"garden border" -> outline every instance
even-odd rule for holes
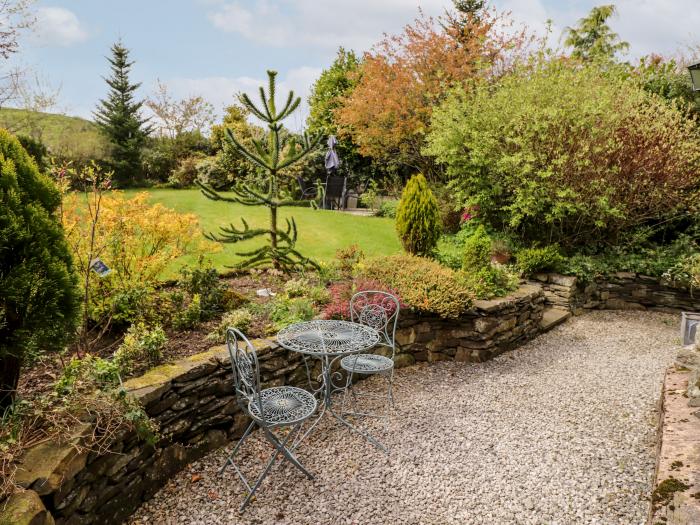
[[[228,354],[224,346],[218,346],[206,352],[154,368],[142,376],[127,381],[124,386],[143,403],[147,413],[160,424],[162,439],[155,448],[140,441],[135,433],[124,433],[106,454],[78,450],[75,445],[82,439],[78,431],[72,443],[47,443],[28,450],[23,458],[15,480],[26,490],[11,496],[0,513],[0,522],[7,516],[13,523],[38,525],[122,522],[187,464],[239,437],[246,423],[234,399]],[[521,345],[584,308],[685,308],[696,304],[687,291],[674,290],[645,278],[638,282],[630,274],[618,275],[614,280],[581,287],[575,278],[550,274],[537,276],[536,281],[524,285],[507,297],[486,301],[475,301],[473,309],[456,319],[444,319],[434,315],[411,312],[402,315],[396,337],[401,346],[396,357],[397,367],[408,366],[419,361],[433,362],[447,360],[480,363]],[[300,356],[282,349],[273,340],[254,340],[259,356],[263,382],[268,386],[305,384],[306,375]]]

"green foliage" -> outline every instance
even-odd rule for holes
[[[452,187],[463,205],[478,205],[480,218],[490,231],[508,233],[525,245],[558,243],[564,248],[600,243],[603,239],[615,242],[627,231],[646,223],[660,222],[674,215],[684,213],[693,202],[692,191],[697,188],[700,163],[700,143],[695,125],[683,112],[639,87],[637,81],[614,74],[603,75],[598,67],[575,65],[559,59],[541,59],[505,77],[495,86],[478,84],[471,93],[459,88],[433,115],[428,151],[447,167]]]
[[[177,309],[172,321],[173,327],[179,330],[190,330],[196,328],[200,323],[202,319],[201,297],[196,293],[185,307],[184,300],[179,303],[183,306]]]
[[[531,275],[538,272],[553,271],[560,269],[565,260],[560,251],[558,245],[549,245],[544,247],[539,247],[527,248],[520,250],[516,253],[516,260],[517,268],[525,275]]]
[[[491,256],[491,250],[492,240],[483,225],[479,225],[465,241],[463,250],[462,266],[465,271],[476,271],[490,266]]]
[[[304,296],[311,287],[310,281],[306,278],[302,277],[297,279],[291,279],[285,283],[284,287],[284,291],[287,296],[291,298],[300,297]]]
[[[632,272],[655,277],[663,277],[672,282],[682,285],[693,285],[692,267],[695,255],[700,251],[700,243],[697,234],[693,232],[692,234],[682,235],[673,241],[661,244],[650,241],[645,234],[628,239],[626,243],[610,247],[601,253],[595,254],[589,254],[579,253],[567,258],[562,264],[561,273],[575,275],[584,282],[589,282],[597,277],[609,275],[618,272]]]
[[[395,199],[389,199],[382,201],[376,214],[377,216],[395,219],[396,217],[399,201]]]
[[[168,340],[163,329],[158,325],[151,327],[146,326],[142,321],[131,326],[128,330],[122,343],[114,355],[113,361],[116,365],[122,374],[127,374],[133,371],[137,367],[145,365],[152,366],[156,365],[162,360],[162,350]]]
[[[657,95],[670,102],[675,102],[688,109],[691,115],[697,118],[700,114],[700,99],[694,91],[687,68],[682,64],[673,59],[665,59],[659,56],[652,55],[640,59],[639,63],[632,71],[631,76],[647,91]]]
[[[36,165],[17,140],[4,130],[0,130],[0,411],[12,402],[24,356],[35,350],[52,351],[62,350],[75,334],[80,300],[71,255],[60,224],[55,215],[60,204],[59,192],[49,178],[39,172]]]
[[[206,338],[207,340],[219,343],[224,343],[226,340],[226,332],[228,328],[235,328],[245,333],[248,331],[253,321],[253,315],[248,308],[240,308],[224,314],[220,322],[213,331],[208,334]]]
[[[221,154],[204,158],[198,161],[196,165],[196,175],[195,179],[208,186],[218,190],[223,190],[230,186],[232,182],[232,173],[228,170]]]
[[[364,259],[365,255],[364,253],[357,244],[353,244],[347,247],[336,251],[336,259],[340,276],[347,278],[351,277],[357,264]]]
[[[26,135],[17,135],[16,137],[22,146],[32,158],[33,158],[41,172],[46,172],[49,167],[49,153],[46,145],[39,140]]]
[[[106,81],[110,89],[107,98],[102,100],[94,113],[95,120],[100,129],[111,145],[110,166],[114,174],[114,181],[121,186],[127,186],[142,181],[141,152],[151,128],[147,124],[148,119],[141,117],[142,101],[135,100],[135,94],[141,84],[131,82],[129,75],[133,63],[129,59],[129,51],[118,41],[111,48],[112,57],[108,58],[112,73]]]
[[[615,5],[603,5],[592,8],[588,16],[579,20],[578,27],[566,29],[566,37],[564,44],[573,48],[572,57],[583,60],[613,60],[617,53],[626,51],[629,47],[628,43],[620,40],[618,34],[612,31],[607,22],[616,12]]]
[[[202,160],[202,158],[197,156],[191,156],[182,159],[174,170],[173,170],[168,179],[169,185],[177,189],[187,188],[193,186],[198,176],[198,165]]]
[[[340,47],[333,62],[327,69],[324,69],[312,87],[308,100],[309,106],[309,115],[307,119],[307,126],[310,134],[334,135],[338,140],[336,147],[338,153],[348,171],[361,177],[377,175],[370,159],[359,154],[358,147],[348,135],[340,133],[336,112],[343,105],[343,100],[351,94],[358,81],[362,60],[353,50],[348,51]]]
[[[403,193],[396,214],[396,226],[399,237],[405,250],[410,254],[426,256],[432,253],[438,241],[441,231],[441,225],[437,202],[429,187],[425,178],[422,174],[417,174],[409,180]]]
[[[285,296],[278,296],[270,303],[269,316],[274,325],[275,330],[277,331],[291,324],[307,321],[313,319],[317,312],[312,301],[305,297],[290,298]]]
[[[461,274],[443,266],[430,259],[405,254],[369,259],[358,266],[358,276],[376,280],[391,288],[396,290],[406,304],[421,311],[433,313],[445,318],[455,318],[469,309],[474,298],[474,292]]]
[[[159,183],[168,182],[174,187],[186,187],[194,184],[194,164],[209,152],[210,148],[209,140],[200,133],[187,131],[181,133],[175,137],[163,136],[149,137],[142,152],[142,165],[145,177],[150,181]]]
[[[217,314],[223,311],[226,300],[226,286],[220,281],[218,271],[210,266],[204,266],[200,258],[200,264],[194,268],[185,267],[180,271],[181,277],[178,283],[181,289],[191,296],[199,296],[200,321],[204,321],[209,320]]]
[[[478,299],[490,299],[494,297],[504,296],[508,293],[517,289],[520,281],[518,275],[506,267],[496,266],[490,264],[470,271],[464,271],[462,274],[465,281]]]
[[[210,239],[225,243],[236,243],[262,236],[269,236],[269,243],[252,251],[237,253],[246,258],[235,267],[248,269],[271,264],[274,268],[290,272],[295,269],[303,269],[310,266],[317,267],[316,263],[305,257],[296,250],[297,230],[294,219],[286,219],[285,231],[278,229],[278,209],[298,202],[281,194],[278,176],[285,169],[291,167],[317,147],[321,136],[311,139],[305,134],[301,139],[293,134],[281,138],[282,122],[298,108],[301,101],[291,90],[282,109],[278,111],[275,102],[277,72],[268,70],[268,91],[261,87],[260,92],[262,105],[260,109],[254,105],[247,95],[241,95],[240,101],[251,114],[268,124],[269,133],[266,140],[251,139],[254,148],[245,145],[242,139],[236,137],[230,128],[225,128],[225,137],[237,152],[267,174],[266,191],[261,191],[244,182],[232,188],[233,196],[224,196],[209,186],[199,183],[203,193],[209,199],[242,204],[246,206],[267,206],[270,211],[269,228],[250,228],[245,219],[241,219],[243,228],[237,228],[233,225],[222,227],[219,235],[209,234]]]
[[[87,353],[83,358],[73,358],[63,370],[62,374],[54,386],[59,405],[56,405],[56,398],[39,400],[43,405],[39,411],[46,418],[47,412],[51,414],[47,421],[43,421],[44,426],[43,431],[72,432],[74,423],[82,418],[90,422],[96,428],[93,437],[99,443],[110,445],[108,441],[117,431],[135,429],[139,437],[154,445],[158,438],[158,425],[148,417],[140,403],[122,388],[118,364]],[[62,423],[65,428],[53,429],[45,427]],[[95,438],[100,434],[104,435],[105,439]]]
[[[59,379],[54,386],[56,392],[60,395],[67,395],[76,390],[82,390],[96,387],[101,390],[105,390],[116,387],[120,384],[119,366],[113,361],[107,360],[88,354],[81,358],[74,357],[65,367]]]

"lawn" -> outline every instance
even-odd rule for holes
[[[327,261],[333,258],[337,250],[357,243],[367,256],[385,255],[398,252],[400,247],[392,219],[356,216],[336,211],[316,210],[308,208],[288,207],[281,210],[282,225],[285,217],[295,217],[298,229],[297,248],[305,255],[320,261]],[[160,203],[179,212],[197,214],[204,232],[217,232],[219,226],[231,224],[240,226],[240,218],[244,217],[251,227],[268,225],[269,211],[263,207],[249,207],[237,204],[212,201],[206,198],[197,190],[152,189],[147,191],[151,196],[151,202]],[[234,254],[242,250],[249,250],[265,242],[266,238],[262,237],[233,245],[224,243],[222,251],[211,255],[212,262],[218,269],[224,269],[226,265],[231,265],[241,259]],[[192,257],[183,257],[182,262],[190,265],[194,262]],[[132,195],[139,190],[128,190],[125,194]]]

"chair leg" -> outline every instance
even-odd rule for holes
[[[291,437],[298,433],[301,426],[299,423],[289,434],[282,443],[269,429],[265,428],[264,431],[268,440],[280,452],[281,452],[286,459],[295,466],[310,479],[314,479],[314,477],[298,460],[291,450],[286,445],[290,440]]]
[[[264,479],[268,474],[277,457],[286,447],[286,445],[293,433],[294,432],[290,432],[281,443],[275,438],[267,428],[262,427],[268,440],[273,444],[275,450],[265,467],[239,509],[242,512],[249,503],[252,498]]]
[[[256,424],[255,421],[251,421],[241,438],[240,438],[230,454],[224,464],[219,471],[220,476],[225,471],[226,467],[230,464],[234,469],[241,480],[248,490],[250,490],[250,486],[245,477],[235,463],[233,459],[237,453],[240,448],[242,444],[247,438],[250,434]]]
[[[390,404],[392,408],[395,408],[395,403],[393,393],[393,379],[394,369],[392,368],[387,376],[388,382],[388,395]]]

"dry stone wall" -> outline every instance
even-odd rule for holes
[[[238,407],[233,394],[231,370],[227,351],[223,346],[176,362],[158,367],[126,383],[126,388],[143,403],[147,413],[160,424],[162,438],[156,446],[147,445],[131,432],[116,440],[109,453],[87,452],[75,447],[85,429],[78,429],[72,444],[47,443],[26,452],[17,475],[17,481],[27,490],[9,501],[4,512],[0,509],[0,523],[10,515],[15,525],[114,524],[122,522],[144,501],[149,499],[170,478],[187,464],[240,436],[247,422]],[[434,316],[403,312],[397,338],[401,346],[397,356],[397,366],[406,366],[418,361],[485,361],[540,334],[545,300],[541,286],[525,285],[512,296],[492,301],[478,301],[473,310],[457,319],[447,320]],[[306,384],[306,370],[299,355],[283,350],[274,341],[258,340],[254,342],[258,352],[263,382],[268,386]]]
[[[608,276],[597,279],[591,283],[583,284],[575,277],[556,274],[538,274],[534,276],[532,283],[541,285],[546,298],[546,304],[554,308],[569,310],[576,315],[587,309],[640,310],[685,311],[700,311],[700,289],[694,293],[686,288],[669,286],[657,278],[629,272],[619,272]]]

